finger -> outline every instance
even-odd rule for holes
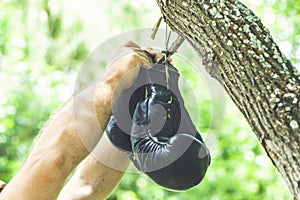
[[[145,60],[147,60],[147,65],[151,65],[153,63],[152,58],[149,54],[143,51],[141,52],[136,52]]]
[[[160,51],[152,49],[152,48],[147,49],[149,48],[146,49],[146,50],[150,55],[154,57],[155,56],[158,54],[159,54],[163,55],[162,54]]]
[[[152,55],[154,50],[152,49],[154,48],[148,47],[147,47],[143,50],[147,51],[150,55]]]
[[[167,60],[167,62],[168,62],[172,64],[173,63],[173,59],[169,57]]]
[[[144,49],[144,51],[149,58],[149,60],[152,62],[150,63],[155,62],[155,54],[153,48],[149,47],[148,47]]]
[[[163,57],[165,57],[165,55],[159,52],[159,54],[158,52],[155,56],[155,60],[156,62],[162,58]]]
[[[165,55],[160,52],[161,51],[155,50],[151,50],[153,51],[148,51],[152,58],[154,58],[154,61],[157,62],[160,58],[164,56]]]
[[[164,55],[164,54],[157,50],[154,50],[154,49],[150,47],[146,47],[144,50],[148,52],[148,53],[152,58],[151,57],[151,61],[153,57],[154,58],[154,62],[156,62],[161,58],[166,55]],[[173,61],[173,59],[169,57],[167,60],[167,62],[172,63]]]
[[[142,57],[140,61],[139,66],[147,69],[151,68],[151,61],[150,63],[148,56],[147,58],[143,57]]]
[[[135,43],[131,41],[126,42],[123,46],[132,48],[136,49],[134,48],[138,49],[141,49],[140,46]]]

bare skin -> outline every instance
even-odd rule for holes
[[[74,185],[83,183],[97,189],[91,190],[91,193],[103,194],[100,199],[108,195],[117,184],[122,176],[123,172],[108,167],[89,156],[89,150],[94,148],[99,140],[111,114],[113,103],[113,99],[116,99],[122,90],[130,86],[136,78],[140,66],[150,67],[149,59],[141,50],[139,46],[131,42],[129,42],[119,48],[113,61],[109,63],[103,75],[93,84],[82,91],[50,119],[40,135],[23,167],[9,183],[2,192],[0,196],[0,200],[30,200],[34,199],[45,200],[49,200],[56,199],[66,179],[74,168],[85,158],[86,158],[79,167],[79,172],[74,174],[77,180]],[[125,160],[124,169],[128,166],[128,162],[122,153],[117,150],[104,138],[102,147],[104,152],[111,151],[117,163],[124,158]],[[105,178],[102,184],[96,181],[103,179],[94,179],[86,173],[88,169],[84,166],[88,166],[97,171],[98,177]],[[80,111],[80,116],[75,116],[74,107]],[[90,180],[82,180],[82,177],[86,177]],[[93,199],[95,195],[87,194]],[[77,199],[90,199],[78,197]],[[156,56],[155,52],[151,53]]]
[[[106,135],[104,134],[101,139],[101,142],[99,143],[99,147],[105,146],[106,148],[101,148],[101,150],[97,152],[97,157],[94,157],[92,153],[85,159],[81,162],[77,169],[75,173],[69,181],[65,186],[59,195],[58,200],[95,200],[106,199],[114,188],[116,187],[130,163],[127,155],[121,152],[112,145]]]
[[[105,135],[101,139],[97,146],[91,154],[80,164],[75,173],[69,181],[65,186],[59,195],[58,200],[97,200],[106,199],[114,188],[116,187],[122,177],[130,162],[129,161],[128,156],[121,152],[113,146]],[[147,51],[157,60],[163,56],[162,54],[154,51],[150,48],[147,48]],[[171,62],[171,58],[167,61]],[[100,148],[104,146],[107,148]]]
[[[0,180],[0,194],[6,185],[6,183],[4,181]]]

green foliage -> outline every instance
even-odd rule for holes
[[[66,77],[67,72],[61,69],[75,61],[82,60],[87,54],[87,50],[83,42],[75,42],[72,44],[60,43],[56,41],[50,43],[44,42],[52,39],[48,37],[45,31],[50,22],[43,19],[43,17],[36,18],[38,12],[42,17],[45,11],[37,5],[30,4],[26,1],[7,1],[1,2],[0,25],[0,64],[1,68],[0,81],[1,88],[0,93],[0,178],[5,181],[9,181],[20,167],[28,153],[34,139],[42,128],[50,115],[60,107],[71,95],[63,95],[65,89],[71,87],[70,92],[73,86],[70,83],[72,72]],[[62,59],[66,62],[49,62],[50,59],[55,61],[55,57],[60,54],[63,45],[72,52],[65,56],[69,59]],[[46,51],[51,48],[54,53],[50,56]],[[63,31],[57,28],[56,33]],[[52,20],[51,16],[47,19]],[[71,45],[76,48],[70,48]],[[35,21],[36,25],[32,26]]]
[[[54,0],[7,0],[0,2],[0,83],[1,87],[0,94],[0,180],[9,181],[19,168],[28,154],[32,144],[49,117],[72,96],[73,84],[80,65],[91,50],[109,37],[117,33],[135,28],[152,27],[159,15],[159,10],[152,1],[117,0],[107,1],[89,1],[84,3],[77,1],[66,0],[62,1]],[[182,89],[187,106],[204,138],[211,134],[216,136],[216,142],[212,146],[212,162],[206,177],[201,184],[187,191],[181,192],[168,191],[160,187],[151,181],[144,175],[136,173],[127,173],[109,199],[152,199],[169,199],[173,200],[196,199],[210,199],[214,200],[223,199],[291,199],[289,192],[280,175],[270,161],[242,116],[230,100],[226,99],[226,111],[225,120],[220,134],[217,128],[220,124],[213,124],[219,121],[211,118],[213,110],[208,89],[196,73],[188,68],[184,62],[179,59],[174,59],[181,73],[189,83],[196,95],[196,101],[188,86]],[[265,24],[271,29],[276,40],[280,46],[296,64],[299,60],[300,10],[299,0],[284,1],[274,0],[262,0],[253,2],[245,1],[262,19]],[[195,55],[191,54],[189,60]]]

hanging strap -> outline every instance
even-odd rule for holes
[[[173,55],[184,41],[184,39],[182,36],[178,36],[176,40],[172,44],[170,48],[169,47],[169,43],[172,31],[170,29],[170,31],[168,30],[169,28],[166,22],[165,37],[165,50],[161,52],[165,55],[157,61],[156,64],[160,64],[165,66],[166,86],[169,91],[169,71],[168,66],[166,63],[169,57]],[[151,38],[154,39],[155,39],[155,37],[160,25],[163,18],[161,15],[159,19],[152,30]],[[146,92],[145,97],[147,94],[147,90],[146,88]],[[148,54],[147,54],[148,56],[150,55]]]

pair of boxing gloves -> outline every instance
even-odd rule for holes
[[[208,149],[200,135],[197,131],[185,107],[178,85],[179,74],[176,68],[169,63],[163,64],[154,64],[151,69],[140,68],[138,76],[134,84],[129,88],[122,92],[114,108],[106,129],[106,132],[111,142],[119,149],[126,152],[137,169],[146,174],[156,183],[166,188],[174,190],[183,190],[188,189],[198,184],[203,178],[210,163],[210,155]],[[169,76],[168,87],[166,81],[166,67]]]

